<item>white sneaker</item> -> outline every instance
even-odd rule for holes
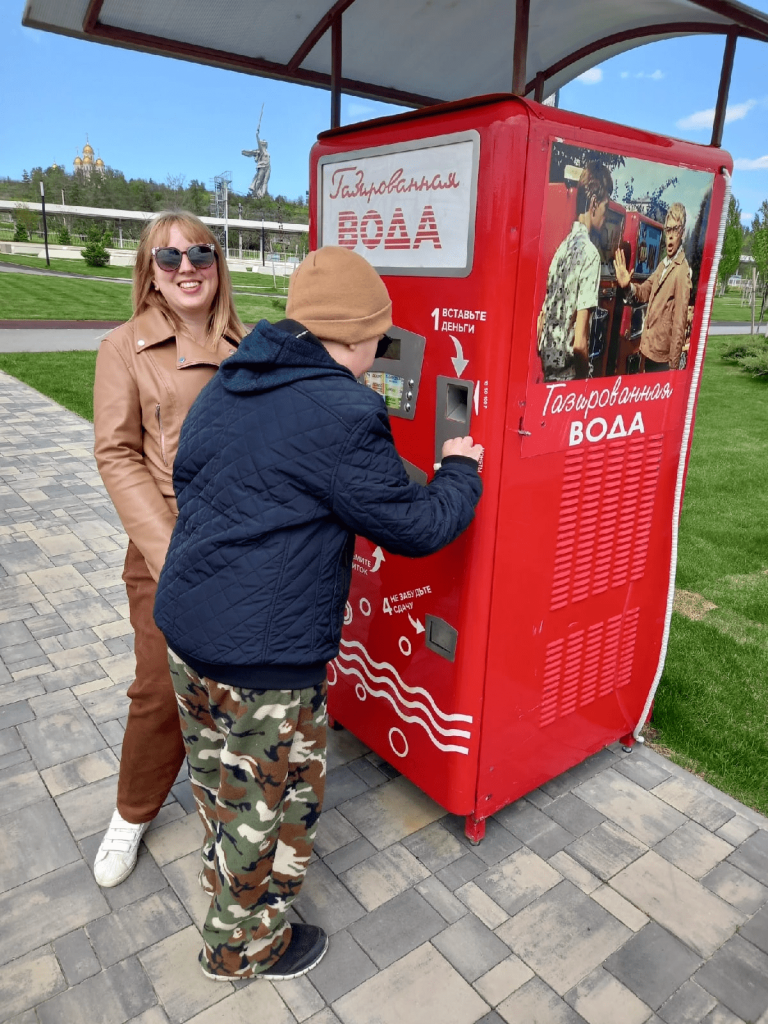
[[[100,845],[94,864],[94,878],[100,887],[113,887],[124,881],[134,869],[137,861],[139,843],[150,822],[138,824],[129,823],[115,810],[108,829]]]

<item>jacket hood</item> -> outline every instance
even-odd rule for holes
[[[224,388],[234,393],[261,393],[301,380],[330,376],[346,376],[354,379],[353,374],[331,358],[319,340],[296,321],[285,320],[273,325],[268,320],[261,320],[241,342],[237,351],[221,365],[219,372]]]

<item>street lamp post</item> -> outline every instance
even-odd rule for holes
[[[45,203],[45,193],[43,180],[41,178],[40,185],[40,189],[42,209],[43,226],[46,257],[46,263],[49,268],[50,266],[50,262],[48,244],[48,240],[47,223]]]

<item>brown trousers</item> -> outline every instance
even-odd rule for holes
[[[127,693],[131,701],[122,748],[117,797],[117,809],[125,820],[135,824],[146,822],[154,818],[168,795],[184,760],[185,754],[176,699],[169,671],[167,646],[163,635],[154,623],[153,613],[156,585],[138,548],[129,540],[123,575],[128,597],[130,619],[135,635],[136,676]]]

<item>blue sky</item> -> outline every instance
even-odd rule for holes
[[[255,147],[255,130],[263,103],[262,137],[268,140],[272,161],[270,192],[295,199],[308,188],[308,152],[318,133],[328,127],[330,103],[328,92],[81,41],[25,28],[20,24],[25,0],[1,0],[0,9],[5,104],[0,126],[0,176],[20,177],[22,170],[57,162],[68,167],[88,139],[107,164],[130,177],[144,176],[163,182],[169,175],[210,181],[215,174],[231,171],[234,189],[245,192],[253,174],[253,161],[239,152]],[[687,38],[643,46],[602,64],[563,89],[559,105],[572,110],[698,142],[709,142],[724,42],[723,37]],[[723,145],[737,160],[732,188],[748,221],[768,194],[768,45],[740,39],[737,48]],[[345,124],[393,112],[399,108],[344,96],[341,117]],[[768,0],[757,0],[751,5],[768,14]]]

